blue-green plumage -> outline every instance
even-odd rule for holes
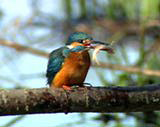
[[[47,76],[47,82],[50,86],[52,88],[63,88],[66,90],[70,90],[69,86],[73,84],[77,84],[81,87],[83,83],[87,74],[90,64],[90,59],[88,51],[91,48],[96,48],[96,45],[103,45],[108,46],[104,43],[99,41],[92,40],[94,39],[89,35],[83,32],[74,32],[74,33],[70,35],[68,39],[66,44],[67,46],[62,47],[51,52],[51,55],[50,53],[48,64],[46,78]]]
[[[69,54],[73,52],[77,52],[87,49],[83,46],[77,46],[74,48],[70,49],[66,46],[64,47],[62,47],[51,52],[49,57],[49,61],[48,64],[46,78],[47,76],[47,83],[50,84],[51,84],[53,79],[57,73],[58,72],[59,72],[62,67],[63,64],[65,60],[65,58],[69,57]]]
[[[83,32],[75,32],[71,34],[68,39],[66,44],[69,45],[73,42],[80,42],[87,39],[89,40],[93,40],[93,39],[90,35]]]
[[[85,47],[83,46],[78,46],[74,48],[70,49],[66,46],[64,47],[62,47],[51,52],[49,58],[47,69],[46,78],[47,76],[47,84],[51,84],[53,79],[54,79],[55,75],[60,71],[65,60],[65,58],[67,58],[69,56],[70,52],[78,52],[85,49]],[[89,35],[85,33],[81,32],[75,32],[71,34],[68,39],[66,45],[69,45],[73,43],[71,42],[80,42],[86,39],[92,40],[92,37]]]
[[[55,50],[50,53],[49,59],[48,63],[46,76],[47,78],[47,83],[50,84],[51,84],[52,81],[57,72],[61,69],[63,63],[65,58],[65,56],[63,56],[63,51],[65,48],[66,47],[62,47],[60,48]]]

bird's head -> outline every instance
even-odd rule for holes
[[[68,39],[66,44],[74,47],[77,46],[89,46],[91,42],[93,39],[90,35],[83,32],[75,32],[71,34]]]
[[[101,50],[105,50],[110,53],[113,53],[113,49],[109,46],[112,46],[108,43],[94,40],[89,34],[82,32],[75,32],[71,34],[68,38],[66,45],[68,45],[72,47],[73,48],[77,46],[86,46],[88,48],[92,48],[94,49],[101,46],[102,48],[99,49]]]

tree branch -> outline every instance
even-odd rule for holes
[[[14,42],[8,41],[1,39],[0,40],[0,45],[5,46],[16,49],[16,50],[20,52],[25,52],[23,51],[27,52],[37,55],[45,57],[48,57],[49,54],[47,52],[37,49],[27,46],[22,45]]]
[[[76,88],[72,91],[65,91],[62,89],[58,89],[52,90],[48,88],[31,89],[11,90],[0,90],[0,116],[13,115],[29,114],[44,113],[61,113],[84,112],[139,112],[160,110],[160,85],[149,85],[151,86],[135,87],[94,87],[80,88]]]
[[[133,73],[142,74],[150,76],[156,76],[160,77],[160,71],[158,70],[145,69],[133,66],[125,66],[117,64],[112,64],[101,62],[100,65],[93,64],[95,65],[92,66],[103,68],[108,68],[114,70],[121,70],[126,72]]]

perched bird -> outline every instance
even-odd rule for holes
[[[80,86],[84,86],[83,84],[87,74],[89,68],[91,64],[90,56],[89,55],[88,51],[89,49],[99,47],[98,45],[104,45],[102,51],[103,50],[105,49],[104,46],[105,47],[110,50],[111,49],[107,47],[110,45],[99,41],[94,41],[92,37],[89,35],[83,32],[74,32],[74,33],[70,35],[67,41],[66,46],[59,48],[51,52],[49,58],[47,69],[46,78],[47,76],[47,82],[50,86],[52,89],[57,88],[62,88],[66,90],[71,90],[71,86],[77,85]],[[101,50],[102,49],[99,49],[97,50]]]

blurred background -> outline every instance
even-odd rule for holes
[[[135,85],[139,86],[151,84],[156,84],[160,83],[160,57],[159,53],[160,49],[160,0],[0,0],[0,73],[0,87],[3,89],[38,88],[43,87],[47,87],[46,84],[45,72],[47,67],[47,53],[65,44],[67,36],[76,31],[86,32],[92,35],[97,40],[109,42],[114,42],[113,46],[115,50],[115,55],[110,55],[105,52],[99,52],[98,57],[99,61],[104,62],[97,66],[94,62],[85,81],[90,83],[94,86],[131,86]],[[3,127],[81,127],[86,127],[90,126],[95,127],[160,127],[160,112],[144,112],[142,113],[90,113],[58,114],[43,114],[19,116],[10,116],[0,117],[0,126]],[[92,51],[90,53],[92,56]]]

